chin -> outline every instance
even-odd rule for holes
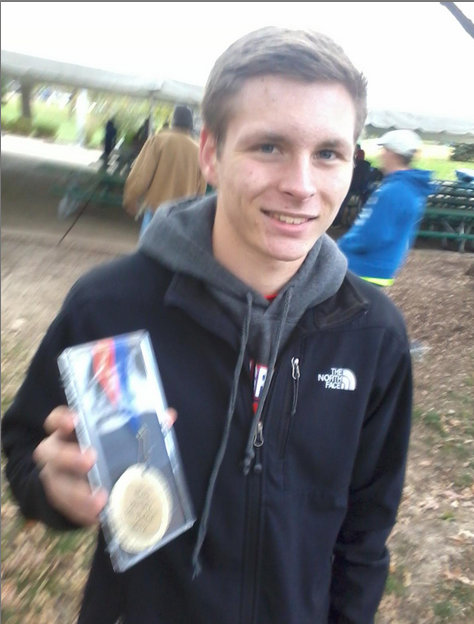
[[[268,252],[276,261],[292,263],[302,263],[311,249],[314,244],[314,241],[312,244],[303,248],[296,249],[292,250],[289,249],[285,250],[275,250]]]

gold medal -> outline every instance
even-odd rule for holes
[[[172,501],[168,486],[160,471],[143,463],[139,463],[129,467],[116,482],[109,496],[108,509],[108,514],[111,527],[122,549],[130,553],[136,553],[144,550],[154,545],[163,537],[170,523],[172,506]]]

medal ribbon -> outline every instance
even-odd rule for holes
[[[126,338],[108,338],[98,341],[94,346],[92,352],[92,366],[94,375],[111,404],[127,414],[129,424],[134,434],[138,435],[140,428],[140,420],[133,408],[133,398],[129,389],[128,360],[130,352]]]

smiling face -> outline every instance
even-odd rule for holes
[[[202,169],[209,182],[218,190],[217,207],[213,233],[213,248],[216,259],[243,281],[264,294],[277,290],[287,282],[298,269],[315,242],[331,225],[349,188],[353,169],[355,110],[351,97],[344,87],[335,83],[305,83],[278,76],[265,76],[248,79],[236,99],[223,143],[217,148],[215,138],[204,128],[201,134],[200,156]]]

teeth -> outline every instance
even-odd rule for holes
[[[289,224],[293,224],[298,225],[303,223],[307,220],[304,218],[298,218],[282,215],[275,215],[276,219],[280,221]]]

